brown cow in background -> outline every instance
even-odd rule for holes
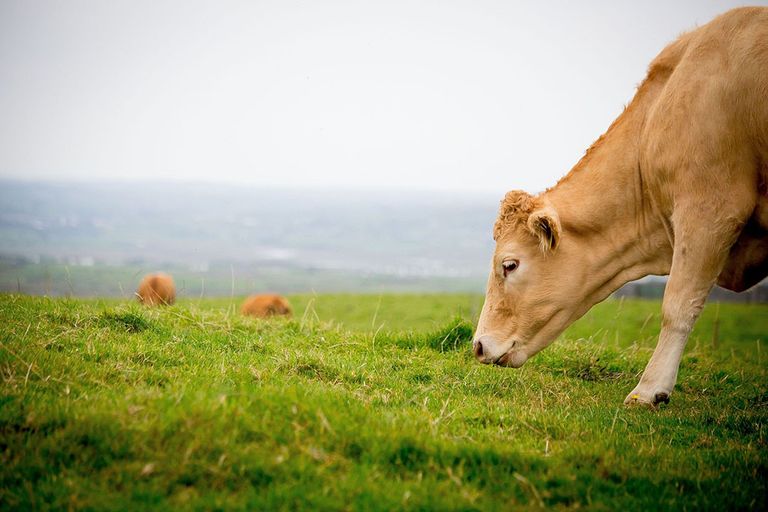
[[[275,316],[283,316],[290,317],[292,314],[292,309],[286,298],[275,294],[259,294],[249,296],[243,303],[241,307],[241,313],[245,316],[251,316],[261,318],[265,318]]]
[[[174,303],[176,294],[175,285],[171,276],[163,273],[155,273],[146,275],[141,282],[136,293],[139,301],[146,306],[169,305]]]

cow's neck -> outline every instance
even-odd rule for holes
[[[638,140],[643,117],[643,105],[635,104],[629,108],[593,147],[569,175],[544,194],[557,210],[564,230],[564,236],[572,237],[577,247],[583,248],[588,267],[584,311],[578,312],[579,316],[594,304],[602,300],[627,282],[652,274],[668,274],[671,258],[671,241],[669,231],[661,215],[656,212],[639,169]]]

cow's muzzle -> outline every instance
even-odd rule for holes
[[[474,340],[473,345],[473,352],[477,360],[483,364],[494,364],[500,366],[504,366],[517,368],[523,365],[527,359],[527,355],[516,349],[517,342],[513,342],[511,347],[506,351],[500,351],[499,345],[494,338],[484,335]]]

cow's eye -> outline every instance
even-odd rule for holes
[[[519,261],[517,260],[507,260],[509,261],[504,261],[502,265],[503,267],[503,273],[505,278],[511,273],[515,271],[518,267],[519,265]]]

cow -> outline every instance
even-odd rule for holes
[[[275,316],[283,316],[290,317],[292,314],[292,309],[286,298],[282,296],[274,294],[259,294],[253,295],[246,298],[241,307],[241,314],[245,316],[251,316],[259,318],[265,318]]]
[[[495,245],[485,298],[473,342],[473,352],[479,362],[517,368],[553,341],[565,328],[624,284],[648,275],[669,275],[662,303],[661,331],[656,347],[636,387],[629,394],[624,403],[653,406],[670,401],[685,343],[714,283],[733,291],[744,291],[768,276],[768,8],[737,8],[674,40],[653,60],[632,101],[566,176],[538,196],[514,189],[504,196],[493,230]]]
[[[170,275],[162,273],[147,274],[142,280],[139,285],[136,295],[140,303],[148,306],[169,305],[174,303],[176,294],[174,281]]]

